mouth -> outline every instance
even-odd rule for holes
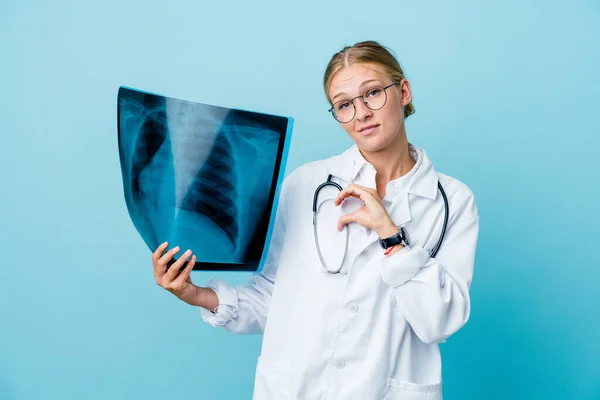
[[[375,130],[376,128],[380,126],[380,124],[370,124],[358,130],[358,133],[362,135],[363,136],[368,136],[372,134]]]

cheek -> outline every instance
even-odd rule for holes
[[[355,133],[355,127],[353,122],[345,124],[340,124],[342,128],[346,133],[352,137]]]
[[[382,110],[383,112],[381,116],[386,123],[390,129],[396,129],[402,124],[403,120],[402,109],[400,104],[390,104],[391,107],[387,108],[387,107]]]

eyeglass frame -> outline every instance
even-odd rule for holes
[[[400,84],[402,82],[392,82],[392,83],[382,88],[385,95],[385,100],[382,106],[376,109],[369,107],[364,97],[366,93],[376,88],[367,89],[364,93],[349,100],[346,100],[353,106],[354,110],[354,114],[352,118],[348,121],[342,122],[338,120],[333,111],[335,104],[341,101],[345,101],[343,99],[336,102],[332,104],[332,107],[327,111],[331,113],[335,120],[341,123],[349,123],[355,118],[356,114],[356,107],[353,101],[358,98],[362,98],[364,105],[371,110],[375,111],[383,108],[387,102],[387,94],[386,90],[392,86]]]

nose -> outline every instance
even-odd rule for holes
[[[373,110],[372,110],[366,106],[363,99],[362,98],[358,98],[354,101],[354,105],[356,112],[356,119],[360,121],[363,121],[369,118],[373,115]]]

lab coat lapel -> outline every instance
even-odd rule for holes
[[[412,216],[410,210],[408,192],[404,191],[399,192],[392,198],[392,202],[387,209],[388,213],[392,221],[399,227],[405,224],[411,220]]]

